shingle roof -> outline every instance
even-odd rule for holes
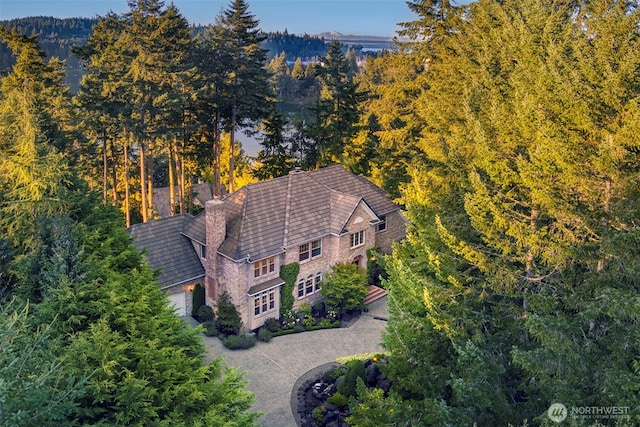
[[[386,195],[382,190],[364,178],[352,174],[338,165],[310,172],[295,171],[286,176],[249,185],[230,195],[224,199],[227,224],[227,238],[218,250],[222,254],[236,260],[247,258],[257,260],[282,252],[284,247],[303,243],[328,234],[339,234],[358,204],[364,201],[378,216],[400,209]]]
[[[131,226],[128,230],[133,238],[134,245],[141,251],[145,251],[148,263],[152,268],[160,270],[158,284],[163,288],[187,282],[206,275],[204,269],[188,237],[184,234],[185,230],[197,230],[197,222],[195,218],[188,214],[185,214]]]

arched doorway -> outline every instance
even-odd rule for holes
[[[357,255],[359,256],[354,257],[351,262],[361,268],[366,268],[366,258],[361,255]]]

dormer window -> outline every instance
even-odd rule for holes
[[[272,256],[253,263],[254,269],[254,278],[258,278],[265,275],[275,272],[275,258],[276,257]]]
[[[321,238],[301,245],[299,247],[299,260],[300,262],[315,258],[320,256],[322,252]]]

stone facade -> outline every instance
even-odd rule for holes
[[[393,242],[404,238],[405,220],[397,207],[387,201],[388,213],[377,215],[364,198],[328,188],[325,183],[318,184],[317,192],[325,191],[324,199],[331,207],[316,204],[313,210],[303,206],[310,222],[306,224],[301,220],[300,201],[295,204],[281,204],[287,211],[282,217],[280,225],[274,220],[265,225],[261,224],[277,217],[270,207],[278,205],[278,200],[291,198],[292,180],[308,179],[304,173],[297,171],[289,175],[288,182],[274,180],[273,187],[263,187],[253,193],[248,190],[236,199],[206,201],[206,258],[204,262],[206,273],[206,302],[215,308],[218,296],[227,292],[236,306],[246,329],[257,329],[269,318],[279,318],[280,300],[280,287],[285,283],[278,277],[281,266],[298,262],[300,269],[293,291],[295,309],[305,302],[312,305],[321,300],[320,287],[325,275],[338,263],[355,263],[362,268],[367,267],[367,250],[374,249],[389,254]],[[266,205],[253,219],[247,219],[255,207],[252,203],[252,193],[259,199],[264,199],[269,190],[273,192],[275,198],[260,201]],[[243,221],[247,221],[247,227],[256,227],[256,231],[249,235],[249,243],[236,248],[231,243],[242,245],[242,233],[246,231]],[[297,215],[295,224],[301,224],[307,232],[290,231],[290,215]],[[279,247],[274,244],[273,230],[279,229],[289,237],[283,236]],[[253,260],[249,248],[259,255]],[[381,206],[380,196],[373,200]],[[268,235],[273,236],[265,239],[261,233]],[[312,221],[321,222],[317,226]]]

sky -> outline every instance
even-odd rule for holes
[[[410,11],[405,0],[247,0],[249,11],[260,23],[260,28],[265,32],[286,31],[292,34],[316,34],[333,31],[349,35],[394,36],[398,28],[397,23],[415,20],[417,16]],[[127,0],[0,0],[0,20],[5,20],[33,16],[52,16],[62,18],[103,16],[108,12],[123,13],[128,10]],[[213,23],[222,10],[230,4],[231,0],[173,0],[173,2],[191,24],[206,24]],[[167,6],[172,0],[164,0]]]

